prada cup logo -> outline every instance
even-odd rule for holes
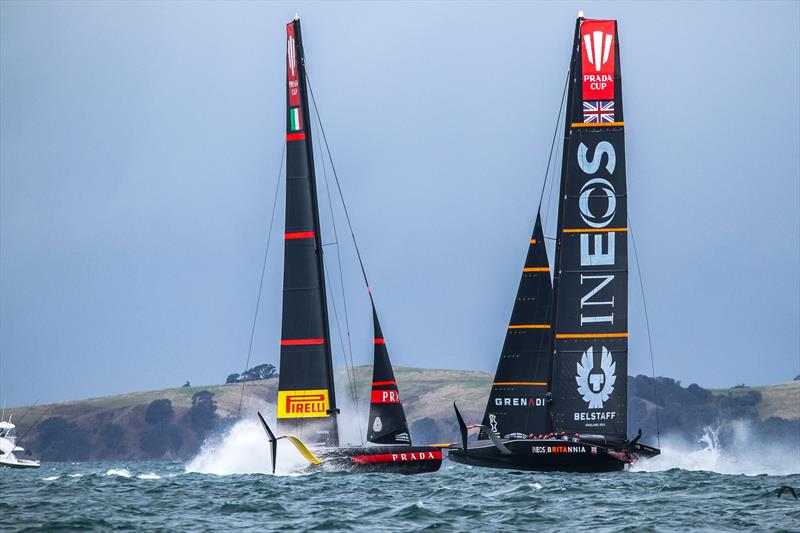
[[[296,76],[296,67],[295,44],[294,37],[290,36],[288,39],[287,48],[287,52],[290,71],[292,76]]]
[[[581,217],[586,224],[593,228],[601,228],[606,226],[611,222],[616,210],[616,201],[615,190],[613,186],[608,180],[601,178],[595,178],[586,182],[582,188],[579,197],[579,209]],[[607,207],[605,213],[599,215],[592,212],[589,206],[589,199],[593,193],[601,193],[607,198]]]
[[[613,34],[605,34],[601,31],[595,31],[590,34],[584,35],[585,48],[589,62],[594,65],[596,71],[600,71],[603,64],[608,61],[613,40]]]
[[[376,417],[373,424],[373,431],[377,433],[381,431],[382,429],[382,423],[380,417]]]
[[[590,346],[583,354],[581,360],[577,365],[577,372],[576,381],[578,385],[578,392],[587,403],[589,409],[602,409],[604,403],[614,391],[616,364],[613,360],[611,352],[605,347],[601,348],[600,369],[594,367],[594,347]]]

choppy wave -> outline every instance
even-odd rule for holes
[[[207,444],[190,463],[115,463],[47,464],[44,472],[24,470],[3,471],[3,496],[0,500],[4,526],[70,530],[99,529],[166,529],[170,530],[243,529],[278,531],[293,530],[338,530],[375,531],[376,527],[389,531],[427,530],[448,531],[483,530],[591,530],[600,532],[626,530],[792,530],[800,518],[800,503],[787,494],[777,498],[781,485],[800,487],[796,452],[774,448],[743,431],[726,449],[711,429],[696,443],[673,438],[662,438],[663,456],[637,464],[633,471],[604,474],[564,474],[494,470],[445,462],[439,473],[411,476],[383,474],[354,475],[334,471],[299,476],[288,466],[279,476],[263,475],[270,471],[267,441],[257,423],[241,422],[220,438]],[[305,465],[291,447],[279,451],[283,465],[295,456],[297,469]]]

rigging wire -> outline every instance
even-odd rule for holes
[[[342,190],[335,167],[321,117],[318,111],[310,79],[306,76],[312,101],[318,121],[320,129],[334,178],[350,232],[352,241],[354,246],[361,271],[367,289],[371,304],[374,306],[374,302],[370,286],[358,244],[354,234],[353,226]]]
[[[556,122],[555,123],[554,131],[548,158],[544,181],[543,183],[537,208],[537,212],[540,210],[549,173],[551,167],[551,163],[557,136],[562,111],[564,107],[564,102],[568,87],[569,73],[568,69],[565,82]],[[552,179],[551,181],[551,191],[552,189]],[[549,201],[548,203],[548,209],[549,207]]]
[[[262,266],[258,292],[254,315],[252,324],[246,363],[244,373],[246,373],[249,368],[258,313],[259,311],[263,285],[267,263],[269,250],[277,205],[277,201],[282,177],[282,171],[286,153],[285,141],[281,153],[281,158],[278,173],[269,228],[267,235],[267,241]],[[243,380],[237,412],[237,418],[240,417],[246,382],[247,381]]]
[[[640,263],[634,237],[630,217],[628,214],[628,232],[630,236],[636,262],[637,270],[642,298],[646,327],[648,339],[651,363],[651,369],[653,380],[653,393],[656,406],[655,412],[656,418],[657,439],[659,448],[661,447],[660,438],[660,428],[659,405],[657,390],[657,382],[655,373],[653,345],[652,340],[649,318]]]
[[[317,109],[313,91],[311,87],[310,79],[306,76],[312,100],[319,123],[320,128],[328,155],[339,194],[350,232],[364,280],[367,287],[371,302],[374,304],[369,283],[367,277],[365,269],[358,245],[355,237],[352,224],[342,191],[341,187],[326,137],[323,125]]]
[[[340,290],[343,301],[343,309],[345,318],[346,332],[348,344],[348,352],[345,352],[345,362],[347,365],[347,354],[349,353],[351,367],[354,367],[352,345],[349,324],[349,317],[347,307],[347,301],[341,259],[341,251],[339,247],[338,234],[336,227],[336,219],[330,193],[330,189],[324,157],[320,158],[321,159],[326,189],[326,193],[331,214],[331,219],[336,246],[338,267],[340,282]],[[357,409],[358,407],[357,397],[354,384],[352,394]],[[317,112],[317,131],[319,131],[319,116]]]
[[[543,225],[543,233],[548,226],[551,210],[550,206],[553,198],[554,184],[557,180],[554,174],[550,181],[550,187],[548,193],[548,199],[544,222]],[[553,167],[553,172],[555,175],[555,169],[559,168],[562,156],[560,152],[556,154],[555,161]],[[557,237],[553,237],[552,240],[557,240]],[[558,209],[558,203],[555,208]]]
[[[321,161],[325,183],[335,241],[329,245],[335,243],[340,285],[340,291],[342,296],[347,340],[347,352],[344,344],[334,296],[334,290],[331,286],[331,301],[333,302],[335,319],[344,357],[351,397],[355,405],[357,414],[360,410],[355,379],[353,355],[346,295],[337,230],[334,211],[330,193],[330,189],[324,157],[321,157]],[[320,132],[319,112],[315,109],[317,120],[317,131]],[[363,437],[361,425],[359,423],[359,430],[360,436],[363,442]],[[330,276],[328,273],[327,264],[325,264],[326,275],[330,280]],[[348,368],[348,353],[350,359]]]
[[[331,297],[331,301],[333,308],[335,322],[340,344],[345,355],[345,363],[347,363],[345,347],[341,331],[340,322],[338,317],[338,313],[333,291],[335,290],[331,286],[329,289]],[[358,412],[359,407],[358,407],[356,391],[354,380],[352,380],[349,373],[346,373],[348,377],[348,383],[352,397],[356,405],[356,412]],[[361,423],[358,424],[359,432],[359,436],[364,443],[364,441]],[[324,264],[325,275],[330,278],[327,264]]]
[[[349,229],[361,272],[366,286],[371,305],[374,310],[374,303],[373,299],[358,245],[356,241],[351,221],[331,152],[327,139],[320,113],[319,112],[311,81],[306,71],[306,78],[317,122],[318,128],[322,138],[337,188],[338,193]],[[352,377],[353,389],[353,398],[357,412],[359,408],[357,390],[357,380],[351,347],[350,352],[350,366],[349,371]],[[324,165],[323,170],[326,181],[326,187],[329,194],[328,180]],[[348,344],[350,344],[349,322],[348,324]],[[342,273],[341,266],[341,262],[339,259],[340,277]],[[362,429],[361,422],[358,425],[360,433]],[[343,291],[343,298],[346,307],[346,299]],[[362,441],[365,439],[362,434]],[[324,156],[322,159],[324,164]],[[329,203],[331,202],[329,195]]]

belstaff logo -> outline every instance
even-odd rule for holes
[[[616,365],[610,352],[604,345],[601,349],[600,368],[594,368],[594,346],[590,346],[583,354],[581,360],[577,365],[577,372],[576,381],[578,385],[578,392],[587,403],[589,409],[602,409],[604,402],[608,400],[614,390]]]
[[[278,418],[301,418],[324,417],[328,416],[329,403],[328,394],[328,389],[322,390],[278,391]]]
[[[589,63],[594,65],[596,71],[599,72],[604,64],[608,62],[610,52],[612,48],[613,38],[613,34],[606,34],[601,31],[594,31],[590,34],[584,34],[584,40],[585,48]]]

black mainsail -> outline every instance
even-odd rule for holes
[[[628,333],[627,300],[628,259],[627,254],[627,200],[620,64],[616,20],[586,20],[579,14],[574,35],[567,97],[554,272],[551,294],[545,247],[535,248],[543,230],[538,216],[526,263],[538,277],[523,276],[481,430],[479,442],[468,448],[467,427],[456,407],[462,439],[461,448],[452,447],[448,456],[457,462],[486,467],[549,471],[604,472],[619,470],[641,458],[660,454],[658,449],[639,443],[641,434],[629,441],[626,434]]]
[[[323,464],[352,472],[385,472],[413,474],[439,470],[442,458],[441,448],[432,446],[412,446],[408,427],[371,293],[374,330],[374,372],[368,441],[383,446],[363,446],[339,447],[339,440],[330,337],[324,266],[310,120],[306,73],[299,18],[287,24],[286,212],[285,216],[283,308],[277,414],[278,430],[285,435],[276,436],[260,412],[259,418],[269,438],[274,473],[278,439],[288,439],[312,465]],[[354,237],[354,244],[365,283],[369,289],[365,269]],[[302,439],[308,440],[315,451],[309,450]],[[349,215],[342,199],[349,226]]]
[[[294,20],[287,25],[287,112],[286,145],[286,200],[282,329],[280,345],[280,367],[277,414],[279,431],[291,432],[313,443],[338,446],[337,413],[333,378],[322,247],[310,123],[310,110],[308,104],[301,33],[299,20]]]
[[[377,444],[384,444],[411,445],[411,440],[408,426],[385,341],[374,305],[372,307],[374,330],[374,355],[373,372],[367,441]]]
[[[554,429],[571,433],[593,433],[619,439],[626,438],[628,331],[627,302],[628,298],[627,201],[621,71],[616,20],[577,20],[567,105],[554,279],[554,345],[552,418]]]
[[[546,395],[550,378],[551,344],[551,313],[552,287],[549,266],[540,216],[537,212],[535,224],[500,358],[495,374],[482,425],[501,438],[523,438],[528,436],[547,433],[549,426],[546,404]],[[486,430],[482,429],[478,439],[487,439]]]

